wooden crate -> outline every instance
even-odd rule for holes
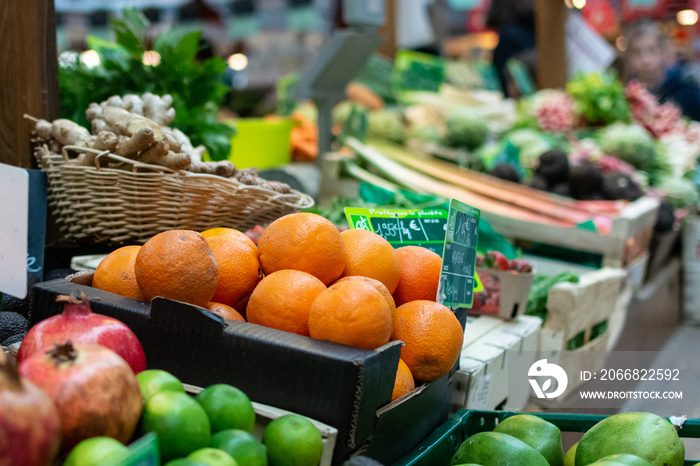
[[[547,359],[548,363],[558,364],[566,371],[569,383],[565,392],[555,400],[536,400],[538,404],[553,405],[562,400],[580,385],[579,372],[583,370],[594,372],[602,368],[606,359],[610,335],[616,331],[610,329],[610,321],[623,295],[622,290],[627,273],[623,269],[605,268],[600,270],[583,275],[578,283],[559,283],[550,290],[547,303],[548,315],[540,334],[539,353],[538,359]],[[584,345],[576,350],[567,351],[567,341],[584,331]],[[608,329],[596,337],[591,339],[592,327],[604,321],[608,321]]]
[[[497,232],[516,241],[527,245],[535,242],[600,255],[603,267],[626,268],[648,253],[658,209],[659,201],[649,197],[642,197],[623,208],[618,216],[612,220],[611,231],[606,235],[593,231],[578,228],[544,225],[501,215],[482,210],[481,215]],[[324,157],[318,199],[320,205],[329,204],[333,197],[357,197],[359,192],[359,182],[348,170],[348,160],[354,160],[353,154],[329,153]],[[535,191],[525,186],[496,179],[494,183],[502,189],[528,196],[537,196],[548,199],[553,196],[548,193]],[[362,170],[361,177],[368,181],[391,190],[393,184],[377,176]]]

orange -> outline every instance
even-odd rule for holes
[[[213,302],[209,302],[205,308],[214,313],[228,320],[239,321],[245,321],[242,315],[232,307],[221,303]]]
[[[337,280],[332,286],[333,286],[344,281],[359,281],[370,285],[380,292],[386,301],[391,313],[392,329],[396,319],[396,306],[392,295],[384,284],[378,280],[362,276],[345,276]]]
[[[391,401],[393,401],[399,398],[415,389],[415,382],[410,370],[403,360],[399,359],[397,371]]]
[[[318,215],[310,213],[297,213],[284,216],[271,223],[262,234],[259,241],[260,261],[265,275],[284,269],[291,269],[310,273],[327,285],[339,278],[345,268],[345,249],[341,235],[336,226],[328,220]]]
[[[320,294],[312,304],[309,314],[308,322],[310,337],[371,350],[388,343],[392,330],[391,312],[384,296],[370,285],[362,282],[348,280],[335,284]]]
[[[407,365],[416,381],[429,382],[437,379],[449,373],[459,358],[462,346],[464,332],[459,321],[450,309],[433,301],[420,300],[410,302],[401,306],[397,310],[397,320],[391,339],[404,341],[404,345],[401,350],[401,358]]]
[[[158,296],[188,303],[204,307],[211,301],[218,284],[219,276],[217,261],[205,238],[200,233],[190,230],[170,230],[158,234],[149,239],[141,248],[136,257],[135,266],[136,279],[145,299],[149,301]]]
[[[442,260],[440,256],[429,249],[417,246],[407,246],[396,249],[400,266],[400,276],[398,285],[393,293],[394,300],[397,306],[416,300],[427,300],[436,301]]]
[[[214,254],[219,268],[219,278],[217,287],[212,301],[225,304],[234,308],[238,308],[243,300],[247,298],[262,278],[262,271],[260,267],[258,250],[246,244],[233,236],[228,235],[212,236],[206,240]]]
[[[205,238],[208,238],[216,236],[229,236],[237,239],[244,243],[252,248],[257,250],[257,247],[250,237],[249,237],[244,233],[238,230],[230,228],[219,227],[217,228],[213,228],[206,230],[201,233]]]
[[[295,270],[280,270],[267,276],[260,282],[251,295],[248,304],[246,314],[248,322],[302,335],[309,336],[309,328],[308,323],[309,311],[316,298],[327,288],[319,279],[308,273]]]
[[[135,299],[145,300],[136,280],[134,266],[137,255],[142,246],[133,246],[124,246],[112,252],[103,259],[96,268],[93,278],[92,286],[99,289]]]
[[[378,280],[384,284],[390,293],[394,292],[399,281],[399,263],[396,251],[387,240],[375,233],[361,229],[347,230],[341,233],[346,252],[346,266],[342,276],[364,276]]]

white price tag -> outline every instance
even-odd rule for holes
[[[493,408],[489,406],[491,387],[491,374],[486,374],[488,375],[478,377],[474,386],[470,392],[468,405],[469,409],[480,410],[488,410]]]
[[[0,272],[0,291],[24,300],[27,292],[28,206],[28,193],[29,179],[27,171],[23,169],[0,163],[0,220]]]

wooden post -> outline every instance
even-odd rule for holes
[[[536,32],[536,43],[538,60],[537,71],[537,85],[539,89],[550,88],[563,88],[567,81],[567,67],[565,26],[568,10],[564,0],[535,0]]]
[[[379,53],[385,57],[393,60],[395,57],[397,49],[396,34],[396,11],[395,0],[385,0],[385,24],[379,28],[379,34],[384,40],[379,49]]]
[[[56,18],[53,0],[24,0],[20,5],[17,1],[0,1],[0,42],[2,49],[0,56],[0,162],[26,168],[36,167],[36,163],[31,153],[30,142],[30,123],[22,117],[24,113],[37,117],[52,120],[59,116],[58,68],[56,40]]]

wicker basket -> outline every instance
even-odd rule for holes
[[[314,203],[312,197],[293,190],[288,194],[281,194],[261,187],[244,185],[233,178],[171,170],[161,166],[145,164],[104,152],[98,154],[94,166],[85,166],[69,163],[68,146],[63,148],[63,153],[59,155],[42,146],[37,148],[36,154],[40,167],[48,175],[48,207],[54,216],[65,240],[98,244],[143,243],[159,232],[174,229],[186,229],[201,231],[215,227],[228,227],[244,231],[257,225],[263,225],[292,212],[311,207]],[[127,168],[108,168],[115,163]]]

